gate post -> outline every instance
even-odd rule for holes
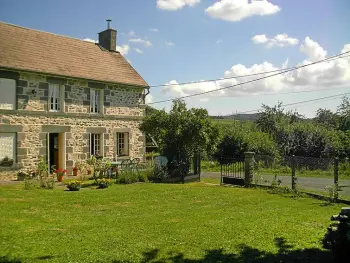
[[[251,186],[253,178],[254,166],[254,152],[245,152],[244,155],[244,186],[247,188]]]
[[[296,191],[296,174],[295,167],[296,163],[295,156],[294,154],[292,157],[292,189],[295,193]]]

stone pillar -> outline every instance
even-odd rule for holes
[[[244,155],[245,156],[244,161],[244,176],[245,174],[244,180],[244,184],[246,188],[251,186],[252,184],[254,168],[254,152],[245,152]]]
[[[296,170],[295,172],[296,168],[295,170],[296,162],[294,154],[292,157],[292,189],[295,193],[296,191]]]

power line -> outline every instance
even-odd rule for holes
[[[252,80],[233,85],[213,90],[198,93],[184,96],[176,98],[159,101],[148,103],[148,105],[161,103],[175,100],[176,99],[180,99],[197,96],[214,92],[234,87],[242,85],[251,83],[268,78],[286,73],[292,71],[302,68],[321,63],[329,61],[340,58],[349,57],[349,56],[340,57],[345,54],[350,53],[350,51],[348,51],[343,53],[321,60],[307,64],[287,69],[284,69],[283,72],[279,72],[271,75],[265,76]],[[264,73],[259,73],[262,74],[266,74]]]
[[[293,103],[285,104],[280,105],[283,107],[291,106],[301,104],[317,101],[326,99],[331,98],[337,98],[345,95],[350,94],[350,92],[346,92],[348,93],[345,93],[329,96],[313,99],[297,102]],[[251,110],[240,112],[234,114],[228,115],[230,116],[242,114],[258,112],[258,111],[262,109],[260,107],[259,109]]]
[[[165,84],[153,85],[149,86],[149,88],[153,88],[169,86],[177,86],[189,84],[197,84],[220,81],[224,80],[237,79],[247,77],[256,76],[264,74],[267,74],[289,70],[297,68],[298,67],[290,67],[288,68],[280,69],[262,72],[236,76],[232,77],[220,78],[212,79],[197,81],[192,81],[179,83],[171,84]],[[350,51],[348,51],[341,54],[339,54],[339,56],[350,52]],[[331,58],[332,57],[325,59],[327,60]]]

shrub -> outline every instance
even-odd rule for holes
[[[102,188],[100,189],[106,188],[112,184],[112,181],[109,179],[103,178],[101,179],[97,179],[98,188]]]
[[[139,177],[138,174],[131,171],[125,171],[121,173],[120,173],[117,179],[116,178],[116,183],[123,184],[130,184],[135,183],[139,181]]]
[[[71,191],[79,191],[81,187],[81,183],[83,183],[79,180],[73,180],[66,183],[67,188]]]

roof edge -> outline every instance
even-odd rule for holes
[[[19,25],[14,24],[2,21],[0,21],[0,23],[6,24],[7,25],[12,26],[23,29],[34,31],[42,33],[44,33],[52,35],[66,38],[76,40],[82,41],[86,43],[97,44],[95,43],[78,38],[76,38],[68,36],[55,33],[45,31],[37,29],[26,27]],[[97,43],[98,45],[98,42]]]

